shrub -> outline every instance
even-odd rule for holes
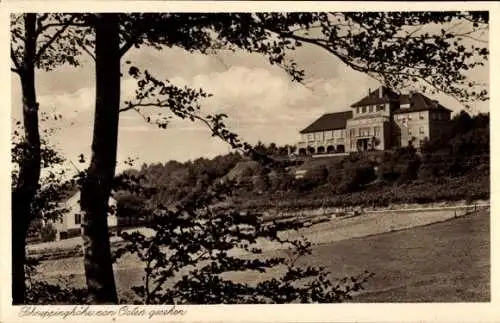
[[[57,229],[50,223],[46,225],[42,227],[41,226],[40,232],[42,241],[44,242],[55,241],[57,236]]]
[[[139,232],[121,234],[125,244],[116,250],[114,257],[119,257],[125,253],[133,253],[144,263],[144,284],[132,287],[137,298],[135,302],[145,304],[183,303],[187,304],[266,303],[318,302],[322,303],[339,302],[350,299],[352,293],[358,291],[372,275],[368,272],[333,283],[328,277],[328,272],[322,267],[299,267],[295,265],[297,259],[310,252],[311,243],[304,239],[281,239],[279,233],[290,230],[296,230],[302,227],[303,223],[299,221],[275,221],[265,224],[258,213],[244,213],[231,208],[227,209],[207,207],[217,201],[223,200],[233,192],[232,184],[218,184],[204,190],[197,198],[178,205],[177,210],[168,210],[159,205],[155,212],[159,215],[147,226],[155,232],[152,236],[145,236]],[[238,282],[225,277],[225,273],[253,271],[257,273],[265,273],[278,266],[286,269],[279,277],[271,278],[262,277],[256,284],[247,282]],[[258,242],[261,238],[289,248],[290,253],[287,257],[263,256]],[[240,258],[237,253],[230,255],[234,251],[245,251],[245,257]]]
[[[32,281],[27,284],[25,304],[34,305],[65,305],[86,304],[90,304],[87,294],[87,290],[78,288],[64,287],[46,282],[38,281]]]
[[[315,167],[311,169],[306,173],[304,178],[313,182],[318,186],[318,185],[325,184],[327,181],[328,175],[328,171],[326,167],[327,166],[321,165]]]

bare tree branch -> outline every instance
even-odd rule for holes
[[[126,54],[127,51],[134,45],[137,40],[137,36],[136,36],[133,34],[129,36],[128,36],[124,33],[122,33],[123,38],[125,39],[125,43],[120,49],[120,55],[121,57]]]
[[[161,101],[156,103],[143,103],[129,104],[126,108],[120,109],[120,112],[128,111],[129,110],[133,110],[137,112],[145,121],[149,123],[149,119],[141,113],[140,108],[152,107],[161,108],[170,108],[169,104],[165,103],[165,101]],[[208,129],[212,132],[212,134],[218,137],[227,143],[227,139],[217,132],[216,130],[207,118],[202,117],[194,113],[186,111],[183,111],[183,114],[187,116],[188,118],[192,118],[193,120],[197,120],[201,122],[206,125]],[[234,148],[240,152],[245,153],[244,149]]]
[[[74,22],[75,17],[77,16],[73,16],[71,19],[71,24],[69,21],[67,22],[50,23],[42,26],[42,27],[37,29],[36,34],[36,36],[38,36],[47,30],[51,28],[63,27],[69,24],[74,27],[88,27],[90,26],[88,22],[84,22],[78,23]]]
[[[96,59],[94,54],[88,49],[86,45],[81,42],[80,41],[78,45],[79,45],[81,49],[83,50],[95,61]]]
[[[74,16],[65,24],[39,49],[35,56],[33,63],[37,62],[47,49],[51,46],[53,42],[57,40],[62,33],[67,29],[76,18],[76,16]]]

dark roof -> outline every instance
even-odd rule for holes
[[[323,131],[329,130],[344,129],[346,128],[347,119],[351,119],[353,115],[352,111],[342,111],[344,112],[331,113],[325,114],[311,124],[299,133],[307,133]]]
[[[416,92],[410,95],[404,94],[400,96],[400,105],[406,104],[410,104],[410,108],[401,108],[393,112],[396,114],[430,110],[436,110],[452,112],[443,106],[438,102],[431,99],[420,93]]]
[[[391,102],[397,102],[399,97],[398,93],[397,93],[386,87],[382,86],[382,97],[380,97],[379,92],[380,88],[373,91],[369,92],[369,94],[360,100],[350,106],[352,107],[356,107],[386,103]]]

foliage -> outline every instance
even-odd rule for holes
[[[154,210],[154,220],[147,226],[155,232],[147,236],[138,232],[121,234],[127,244],[116,251],[116,258],[127,252],[135,253],[145,265],[143,285],[132,288],[139,298],[137,303],[154,304],[176,303],[181,304],[262,303],[319,302],[337,302],[350,299],[352,292],[360,290],[371,275],[367,272],[335,286],[328,278],[323,268],[309,267],[303,268],[293,265],[299,257],[310,252],[311,243],[305,240],[283,237],[284,232],[296,230],[303,225],[293,222],[283,222],[263,223],[258,214],[242,213],[234,209],[222,209],[214,206],[230,196],[235,184],[230,182],[213,185],[195,194],[196,198],[184,202],[174,209],[170,209],[159,206]],[[253,283],[238,282],[224,276],[225,274],[252,271],[268,275],[270,268],[283,268],[283,273],[276,278],[263,277],[260,281]],[[263,239],[290,249],[290,257],[271,257],[264,254],[260,243]]]
[[[47,224],[41,228],[41,233],[40,231],[41,238],[43,242],[55,241],[56,240],[57,232],[56,228],[50,223]]]
[[[33,219],[57,220],[68,210],[60,205],[61,200],[65,198],[69,192],[73,187],[73,183],[62,179],[67,171],[62,167],[65,160],[57,150],[46,140],[57,130],[56,128],[44,129],[44,136],[41,140],[41,163],[43,171],[40,180],[39,188],[31,204],[31,215]],[[19,170],[19,165],[23,159],[26,152],[26,143],[20,129],[14,128],[11,140],[11,156],[13,166],[11,176],[11,184],[13,191],[17,185]],[[52,116],[43,112],[41,115],[41,121],[45,122]],[[20,122],[16,122],[16,126],[20,127]]]
[[[210,53],[219,49],[241,49],[267,56],[271,64],[282,65],[294,79],[303,80],[305,73],[288,57],[288,53],[305,44],[317,46],[325,50],[353,69],[373,76],[392,88],[403,88],[420,81],[429,88],[434,88],[465,99],[484,99],[487,94],[479,84],[467,82],[466,72],[484,63],[488,56],[488,49],[482,46],[480,37],[488,28],[489,17],[488,12],[463,12],[444,11],[440,12],[351,12],[265,13],[212,13],[194,14],[176,13],[154,14],[120,14],[123,49],[145,45],[157,48],[178,46],[192,52]],[[439,31],[425,28],[433,25],[441,26]],[[474,41],[467,45],[465,39]],[[457,29],[458,24],[464,28]]]
[[[431,142],[426,142],[422,149],[423,157],[421,169],[419,173],[419,178],[428,178],[432,176],[462,176],[485,162],[481,156],[489,156],[490,147],[489,114],[479,114],[472,117],[465,111],[462,111],[452,119],[452,130],[447,136]]]
[[[87,297],[87,293],[86,289],[69,287],[63,287],[58,284],[52,284],[48,282],[40,281],[34,281],[27,285],[27,290],[25,304],[30,305],[45,305],[50,304],[65,305],[84,304],[88,304]]]
[[[447,202],[466,200],[484,200],[490,198],[489,166],[480,171],[464,175],[453,179],[442,177],[438,180],[410,182],[399,186],[392,185],[368,186],[361,190],[355,192],[339,194],[332,194],[331,188],[327,187],[316,188],[314,191],[301,193],[291,192],[276,194],[270,194],[264,197],[247,196],[243,199],[236,200],[242,209],[256,210],[269,209],[277,209],[285,211],[301,211],[305,209],[315,209],[323,207],[384,207],[396,204],[413,204]]]
[[[267,145],[265,144],[260,141],[255,145],[254,145],[253,149],[259,153],[271,156],[288,156],[289,152],[291,153],[295,153],[297,149],[297,147],[293,145],[286,145],[280,146],[273,142],[272,142]]]
[[[231,153],[226,155],[218,156],[212,159],[201,158],[183,163],[174,161],[170,161],[164,164],[159,163],[148,165],[143,164],[140,170],[128,170],[122,175],[133,177],[135,176],[142,185],[147,186],[154,190],[151,197],[143,199],[146,203],[146,208],[152,205],[162,204],[167,205],[175,204],[182,201],[194,188],[211,183],[227,174],[236,164],[242,157],[236,153]],[[142,199],[135,192],[134,196],[125,190],[118,188],[119,194],[115,195],[120,209],[123,205],[124,199]],[[131,203],[128,205],[135,208]]]
[[[39,69],[47,71],[53,70],[61,65],[78,66],[79,64],[78,58],[84,50],[76,43],[89,37],[89,29],[83,21],[83,15],[81,16],[63,13],[41,13],[34,16],[36,27],[34,34],[35,52],[32,63]],[[11,14],[11,58],[13,65],[13,71],[17,73],[23,73],[22,60],[27,43],[25,36],[26,23],[25,14]]]

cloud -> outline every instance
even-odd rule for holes
[[[204,101],[202,106],[205,113],[226,113],[231,118],[247,123],[272,123],[287,114],[290,106],[304,105],[313,99],[313,93],[302,85],[294,83],[285,75],[274,70],[257,67],[252,68],[244,66],[234,66],[225,71],[203,74],[199,74],[190,79],[179,77],[171,78],[172,83],[179,85],[185,85],[195,88],[201,88],[214,96]]]
[[[90,111],[94,107],[95,99],[95,87],[83,87],[78,90],[70,93],[64,93],[40,95],[38,99],[40,104],[42,111],[58,113],[64,114],[65,118],[73,118],[79,115],[82,111],[86,112]]]
[[[199,73],[190,77],[181,74],[168,79],[177,86],[188,86],[194,88],[201,88],[214,96],[202,101],[202,114],[225,113],[229,116],[226,122],[229,128],[239,134],[246,140],[253,142],[257,140],[287,142],[294,142],[298,131],[325,113],[350,109],[350,104],[360,96],[359,88],[365,88],[366,76],[359,73],[347,73],[341,77],[337,76],[329,78],[310,78],[303,84],[292,82],[289,76],[281,69],[270,66],[265,67],[237,65],[222,71],[216,70],[209,73]],[[209,130],[200,122],[192,122],[173,118],[169,126],[169,130],[178,130],[203,133]],[[127,98],[131,96],[135,87],[134,79],[129,78],[122,83],[122,87],[126,93]],[[136,122],[144,122],[141,118],[135,114],[128,117],[125,124],[133,126],[133,115],[137,118]],[[374,81],[367,81],[370,86],[375,87]],[[155,112],[150,110],[152,118]]]

